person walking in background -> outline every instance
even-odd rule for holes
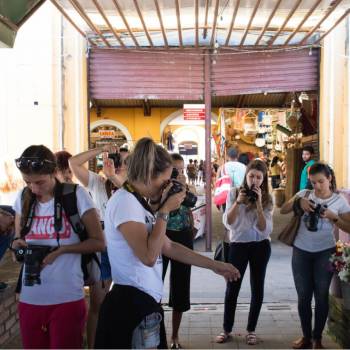
[[[88,189],[98,210],[100,216],[100,220],[104,223],[105,210],[108,200],[111,196],[114,190],[121,187],[126,178],[124,161],[128,153],[126,152],[117,152],[117,148],[113,145],[107,145],[102,147],[89,150],[76,155],[69,159],[69,165],[73,173],[80,183]],[[104,298],[110,287],[112,280],[110,263],[106,249],[101,255],[101,282],[91,286],[90,305],[87,326],[87,333],[88,347],[92,349],[94,342],[98,315],[100,306]],[[93,159],[103,152],[103,170],[104,176],[96,174],[85,167],[85,163]]]
[[[272,189],[274,189],[278,188],[281,182],[281,174],[280,161],[278,156],[274,156],[271,162],[270,167],[271,183]]]
[[[238,158],[238,162],[239,162],[243,164],[246,166],[248,165],[250,161],[248,153],[243,153],[239,154]]]
[[[230,147],[227,152],[228,161],[219,167],[216,177],[216,181],[222,176],[227,174],[230,178],[232,187],[240,187],[243,182],[245,175],[246,170],[246,166],[242,163],[237,160],[239,153],[237,148]],[[230,240],[228,235],[229,233],[228,229],[225,227],[224,237],[223,241],[224,251],[224,255],[226,261],[229,253],[229,242]],[[220,209],[223,212],[225,212],[226,206],[225,202]]]
[[[107,295],[101,307],[97,328],[95,348],[157,348],[167,348],[163,318],[163,313],[160,303],[163,292],[162,272],[163,268],[162,254],[167,257],[185,264],[191,264],[212,270],[230,280],[239,278],[239,273],[232,265],[215,261],[196,253],[180,244],[172,241],[165,235],[170,212],[179,209],[186,195],[184,185],[174,191],[174,182],[170,180],[173,169],[173,162],[168,152],[148,138],[144,138],[139,140],[129,158],[128,165],[128,180],[120,190],[116,191],[108,202],[105,217],[105,231],[112,270],[114,286]]]
[[[306,189],[312,189],[312,186],[309,179],[309,171],[310,167],[316,162],[312,158],[314,154],[314,150],[312,146],[304,146],[302,149],[302,157],[303,161],[305,164],[303,169],[301,173],[299,191]]]
[[[242,188],[233,187],[231,190],[227,200],[226,210],[223,217],[223,222],[229,231],[230,235],[230,241],[228,258],[228,262],[237,267],[241,275],[241,279],[236,281],[228,281],[227,284],[225,298],[223,331],[216,337],[216,342],[223,343],[227,341],[234,326],[236,306],[242,280],[248,264],[250,268],[251,299],[248,319],[246,341],[247,345],[254,345],[258,342],[255,331],[264,297],[264,284],[267,265],[271,254],[270,239],[269,237],[272,231],[272,215],[273,205],[272,198],[269,193],[268,184],[268,173],[266,165],[262,160],[254,160],[248,164]]]
[[[190,184],[195,185],[196,175],[196,167],[192,159],[189,159],[189,164],[187,166],[186,170],[188,179]]]
[[[298,296],[298,309],[303,336],[292,344],[294,349],[303,349],[312,348],[319,349],[323,348],[322,341],[322,335],[328,315],[329,307],[328,301],[329,295],[329,289],[333,273],[329,268],[329,260],[335,249],[334,229],[338,228],[350,234],[350,206],[344,197],[337,192],[335,175],[331,167],[324,163],[317,162],[312,165],[309,170],[310,181],[313,186],[313,190],[302,190],[282,206],[280,214],[286,214],[295,210],[304,212],[294,243],[292,259],[292,268],[295,286]],[[312,328],[312,297],[315,297],[315,312],[314,327]]]
[[[205,179],[204,174],[205,176],[204,170],[205,172],[204,165],[204,161],[202,160],[200,160],[200,162],[198,166],[198,185],[200,185],[205,182]]]
[[[24,249],[29,247],[28,254],[24,251],[24,261],[22,279],[18,309],[22,342],[25,349],[37,348],[42,349],[82,348],[86,316],[86,307],[84,297],[84,277],[81,263],[83,254],[102,251],[105,247],[104,239],[98,215],[90,196],[80,185],[74,193],[79,217],[87,238],[82,242],[74,229],[63,208],[61,217],[62,221],[62,227],[56,231],[56,223],[57,213],[56,202],[59,183],[56,178],[57,172],[57,166],[55,156],[49,149],[42,145],[32,145],[26,149],[16,161],[16,165],[27,185],[25,189],[18,194],[14,207],[16,213],[15,222],[16,236],[12,243],[11,248],[19,254],[19,248]],[[35,271],[38,263],[41,271]]]
[[[169,306],[173,308],[172,317],[172,322],[171,349],[178,349],[182,348],[179,342],[179,336],[178,334],[182,318],[182,314],[190,309],[190,291],[191,265],[185,264],[169,258],[163,255],[163,282],[166,274],[169,261],[171,266],[170,279]],[[192,215],[191,208],[181,205],[179,209],[170,213],[166,231],[167,237],[174,242],[179,243],[193,251],[193,238]],[[186,178],[184,174],[184,160],[180,154],[171,154],[174,169],[172,177],[186,186]]]

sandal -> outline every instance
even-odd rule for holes
[[[230,334],[228,333],[222,332],[217,336],[216,337],[215,342],[218,343],[223,343],[227,342],[227,341],[230,336]]]
[[[171,344],[170,349],[183,349],[180,343],[176,342],[172,343]]]
[[[255,333],[248,333],[246,336],[246,344],[249,345],[256,345],[257,343],[257,337]]]

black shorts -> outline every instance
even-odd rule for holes
[[[163,255],[163,280],[164,280],[169,262],[169,259],[171,264],[170,279],[169,306],[173,308],[175,311],[182,312],[188,311],[190,308],[190,285],[191,269],[191,265],[184,264],[168,258]],[[167,230],[166,235],[167,233],[168,238],[175,242],[182,244],[188,248],[193,250],[193,239],[191,230],[175,231]]]

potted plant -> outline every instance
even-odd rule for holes
[[[336,245],[336,252],[332,255],[330,259],[332,266],[333,270],[337,273],[341,282],[341,286],[345,309],[350,309],[350,243],[346,243],[338,241]]]

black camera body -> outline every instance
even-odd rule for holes
[[[189,208],[193,208],[195,205],[197,201],[197,196],[196,196],[192,193],[190,191],[186,191],[186,195],[184,201],[183,199],[182,205]],[[168,193],[167,197],[164,202],[171,196],[182,191],[183,189],[183,184],[176,180],[172,179],[172,182],[173,184]]]
[[[57,249],[56,247],[37,245],[29,245],[24,248],[19,248],[15,250],[15,257],[18,262],[24,263],[23,282],[24,286],[33,286],[36,284],[41,284],[40,274],[41,270],[41,266],[44,258],[51,252]]]
[[[326,209],[327,207],[327,205],[325,205],[317,204],[315,207],[313,212],[311,212],[306,216],[305,221],[305,225],[308,230],[312,232],[316,232],[318,229],[318,224],[320,216]],[[311,200],[309,201],[314,204],[316,203]]]
[[[178,172],[177,168],[173,167],[173,169],[171,175],[171,179],[177,179],[177,178],[179,174],[179,170]]]
[[[117,168],[121,167],[122,163],[120,153],[109,153],[108,156],[108,158],[113,159],[115,169],[116,168]]]
[[[244,187],[245,193],[249,202],[254,203],[257,201],[258,197],[257,193],[253,190],[254,186],[253,184],[250,189],[247,185],[245,186]]]

